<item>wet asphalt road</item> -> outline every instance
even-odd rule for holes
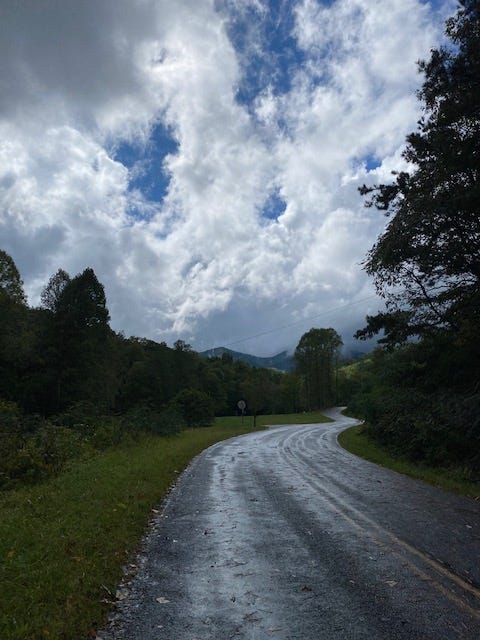
[[[336,423],[280,427],[219,443],[201,454],[186,470],[153,524],[137,562],[140,570],[125,590],[109,628],[99,634],[103,639],[154,640],[298,639],[307,640],[480,639],[480,503],[448,494],[357,458],[341,449],[335,439],[339,431],[355,422],[332,410]]]

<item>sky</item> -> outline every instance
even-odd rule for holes
[[[105,289],[113,330],[172,344],[179,338],[200,350],[221,346],[265,356],[295,347],[303,333],[313,327],[335,327],[348,347],[363,349],[351,337],[382,305],[360,263],[388,222],[380,212],[365,207],[357,187],[391,180],[391,171],[407,168],[401,155],[407,133],[416,129],[421,107],[415,94],[422,81],[416,62],[442,43],[444,20],[456,10],[451,0],[97,0],[1,0],[0,15],[0,247],[12,256],[21,274],[30,306],[39,305],[42,288],[60,267],[73,276],[91,266]]]

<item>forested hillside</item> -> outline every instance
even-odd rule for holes
[[[423,107],[423,116],[416,131],[408,136],[404,157],[412,169],[393,175],[393,183],[363,188],[360,192],[371,197],[366,206],[373,206],[390,217],[386,230],[367,255],[365,265],[386,305],[386,311],[367,319],[367,326],[356,335],[362,339],[379,333],[384,347],[360,367],[350,381],[351,389],[359,388],[351,405],[367,419],[371,435],[394,451],[430,464],[463,466],[478,478],[480,471],[480,80],[480,5],[478,1],[462,0],[458,13],[446,23],[447,47],[432,51],[430,60],[419,63],[425,81],[418,95]]]
[[[251,366],[224,353],[221,357],[203,358],[179,339],[172,349],[165,344],[137,337],[127,337],[112,331],[104,288],[90,267],[72,277],[60,268],[44,286],[39,308],[28,307],[21,278],[13,258],[4,251],[0,251],[0,440],[0,487],[8,487],[24,481],[34,481],[59,472],[67,460],[93,449],[101,449],[136,436],[140,432],[163,434],[174,433],[183,428],[210,424],[214,416],[235,415],[238,411],[237,404],[240,399],[246,400],[247,413],[290,413],[321,406],[306,397],[304,378],[296,374]]]
[[[221,357],[225,354],[232,357],[234,361],[241,360],[252,366],[263,368],[271,368],[283,371],[290,371],[294,369],[295,364],[293,355],[289,354],[288,351],[283,351],[271,357],[262,357],[236,351],[223,347],[217,347],[201,352],[200,355],[204,357]]]

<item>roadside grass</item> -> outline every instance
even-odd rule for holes
[[[257,415],[256,422],[258,428],[273,425],[300,424],[307,424],[333,422],[331,421],[333,420],[318,412],[304,412],[306,413],[290,414],[262,415]],[[237,420],[242,421],[241,417],[232,418],[230,417],[220,417],[216,419],[216,424],[220,425],[224,424],[228,425],[230,420]],[[254,418],[250,415],[246,415],[243,420],[245,427],[253,428]]]
[[[91,621],[101,622],[115,597],[115,590],[123,574],[123,567],[134,551],[146,529],[152,509],[162,500],[178,475],[196,454],[218,441],[252,431],[253,419],[234,417],[217,419],[213,427],[186,430],[177,436],[163,437],[143,436],[136,444],[118,447],[96,455],[89,460],[73,462],[62,475],[34,486],[28,486],[0,493],[0,638],[11,640],[72,640],[86,638]],[[262,428],[262,424],[297,422],[298,416],[262,416],[257,419],[257,428]],[[314,421],[314,414],[302,414],[299,422]],[[315,421],[321,421],[322,416],[316,414]]]
[[[90,622],[102,619],[111,596],[122,575],[122,567],[134,549],[146,527],[151,510],[164,496],[178,474],[198,452],[216,442],[250,430],[235,418],[212,427],[188,430],[177,436],[165,437],[146,436],[134,445],[116,448],[95,456],[89,461],[76,462],[61,476],[32,487],[26,487],[0,494],[0,638],[33,640],[46,638],[71,640],[86,637]]]
[[[257,425],[261,425],[265,426],[269,425],[300,424],[308,424],[333,422],[333,420],[318,412],[307,412],[303,413],[283,415],[257,416]]]
[[[434,468],[419,464],[394,456],[369,438],[361,424],[350,428],[340,433],[338,439],[340,445],[348,451],[367,460],[446,490],[471,498],[480,499],[480,483],[469,480],[467,472],[461,469]]]

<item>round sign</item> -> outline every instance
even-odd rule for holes
[[[246,404],[244,400],[239,400],[237,404],[237,406],[241,411],[245,410],[246,406]]]

